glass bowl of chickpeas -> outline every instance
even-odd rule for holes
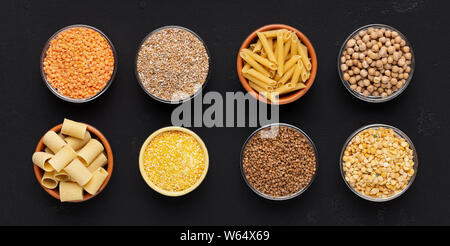
[[[371,124],[358,129],[349,136],[342,149],[340,157],[340,172],[345,183],[352,192],[364,199],[375,202],[383,202],[395,199],[405,193],[412,184],[417,174],[418,166],[418,159],[417,152],[410,138],[402,131],[392,126],[383,124]]]
[[[415,65],[415,58],[411,44],[403,34],[396,29],[390,26],[382,24],[371,24],[359,28],[349,35],[343,44],[339,52],[337,64],[338,72],[342,82],[347,90],[356,97],[364,101],[374,103],[379,103],[388,101],[400,95],[406,88],[409,84],[413,76]]]
[[[103,32],[96,28],[88,25],[80,24],[77,24],[64,27],[52,35],[45,44],[41,54],[40,63],[41,76],[49,90],[55,95],[62,100],[74,103],[82,103],[91,101],[97,98],[105,92],[110,86],[114,80],[117,69],[118,60],[116,51],[111,41]]]

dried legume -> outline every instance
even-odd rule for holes
[[[340,69],[343,75],[343,79],[349,83],[350,89],[359,93],[366,97],[377,97],[386,98],[404,86],[411,73],[412,54],[410,49],[405,40],[398,32],[385,28],[377,28],[371,27],[361,31],[348,40],[340,58]]]
[[[252,137],[245,146],[243,154],[243,166],[245,177],[252,186],[258,191],[266,195],[273,197],[283,197],[292,195],[304,188],[311,182],[316,170],[316,158],[314,148],[306,137],[300,132],[293,128],[286,126],[279,126],[276,132],[276,126],[272,128],[264,128],[254,135]]]
[[[86,99],[96,95],[103,89],[111,78],[114,68],[114,57],[112,49],[106,38],[98,32],[90,28],[82,27],[73,27],[61,32],[51,41],[43,63],[45,75],[49,83],[62,95],[74,99]]]
[[[353,138],[345,149],[343,157],[343,168],[345,179],[356,191],[364,195],[376,198],[386,198],[394,195],[401,191],[406,187],[414,173],[413,151],[406,140],[395,133],[392,129],[381,127],[377,128],[370,128],[362,131]]]
[[[159,30],[148,37],[143,43],[138,53],[137,62],[137,70],[138,76],[146,90],[151,94],[158,98],[165,100],[180,100],[187,99],[201,88],[207,77],[209,69],[209,57],[205,47],[201,40],[189,31],[179,28],[171,27]]]

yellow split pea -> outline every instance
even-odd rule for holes
[[[405,189],[414,174],[414,168],[413,151],[410,147],[409,143],[403,138],[399,136],[391,129],[381,127],[377,128],[369,128],[357,134],[350,142],[345,150],[343,158],[343,168],[345,179],[355,190],[364,195],[376,198],[386,198],[394,195]]]
[[[199,142],[194,137],[187,133],[175,130],[163,132],[155,137],[146,147],[143,160],[144,171],[152,183],[162,189],[171,192],[176,192],[183,191],[193,186],[201,177],[205,168],[205,154]]]

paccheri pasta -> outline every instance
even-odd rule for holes
[[[286,29],[278,29],[262,32],[257,32],[257,40],[247,48],[241,50],[239,55],[243,59],[244,63],[241,71],[243,75],[248,81],[251,88],[272,101],[276,101],[278,95],[282,95],[302,89],[306,87],[305,82],[309,79],[312,66],[308,53],[307,47],[300,41],[295,33]]]
[[[43,175],[41,179],[42,186],[49,189],[56,189],[59,185],[59,194],[61,202],[83,200],[83,196],[84,190],[91,195],[95,195],[107,178],[109,174],[104,168],[108,162],[108,158],[104,151],[104,147],[102,143],[93,136],[89,131],[86,124],[65,119],[60,132],[50,131],[45,134],[43,138],[44,147],[42,152],[35,152],[32,157],[33,163],[44,171]]]

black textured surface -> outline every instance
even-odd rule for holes
[[[139,1],[0,1],[0,136],[1,142],[0,225],[441,225],[450,225],[450,167],[448,159],[449,120],[448,109],[450,53],[448,46],[450,39],[447,30],[450,22],[444,1],[407,0],[385,1]],[[147,186],[140,176],[138,168],[138,153],[141,145],[147,136],[161,127],[170,125],[170,117],[173,106],[159,103],[146,95],[136,82],[133,66],[137,45],[146,34],[163,25],[181,25],[196,31],[206,42],[212,54],[213,64],[212,76],[205,90],[221,92],[243,90],[236,75],[235,62],[238,48],[249,33],[260,26],[272,23],[284,23],[298,28],[310,38],[317,52],[319,64],[316,82],[306,96],[294,103],[281,107],[281,121],[297,126],[309,134],[319,149],[320,167],[318,177],[307,192],[295,199],[283,202],[267,201],[254,194],[242,180],[239,167],[239,154],[243,143],[254,128],[193,128],[203,139],[210,152],[210,170],[203,184],[189,195],[178,198],[167,198],[156,193]],[[87,202],[78,204],[62,204],[45,193],[35,180],[32,169],[31,156],[40,137],[51,127],[61,122],[64,117],[92,124],[102,131],[109,140],[114,151],[115,167],[110,183],[98,197]],[[356,129],[369,123],[386,123],[397,127],[409,135],[418,150],[420,162],[418,175],[412,187],[400,198],[383,204],[367,202],[354,195],[343,183],[338,166],[339,153],[346,138]],[[416,69],[413,80],[404,93],[392,101],[382,104],[369,104],[358,100],[349,94],[340,82],[336,69],[336,58],[341,42],[356,28],[371,23],[384,23],[398,28],[412,42],[416,57]],[[97,27],[109,36],[118,51],[119,65],[117,77],[107,92],[91,103],[76,105],[65,102],[52,95],[41,79],[39,71],[39,57],[45,41],[62,26],[81,23]]]

